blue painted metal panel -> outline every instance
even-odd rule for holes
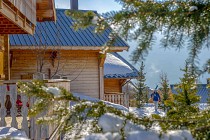
[[[210,90],[210,89],[207,89],[207,84],[198,84],[197,87],[197,95],[199,95],[201,97],[200,102],[201,103],[206,103],[209,96],[208,93],[209,95],[209,91],[207,90]],[[177,94],[177,92],[175,88],[175,85],[170,85],[172,92],[172,93]]]
[[[37,23],[37,24],[34,36],[25,34],[17,35],[10,35],[10,45],[13,46],[35,46],[39,45],[56,46],[80,46],[84,47],[99,46],[103,46],[108,40],[108,36],[111,31],[111,28],[105,30],[102,34],[98,34],[94,33],[94,27],[89,27],[83,30],[83,29],[76,31],[70,27],[73,25],[73,20],[72,18],[65,15],[65,10],[67,9],[57,9],[56,11],[57,15],[57,19],[56,23],[54,22],[41,22]],[[120,37],[114,44],[114,46],[123,47],[128,47],[128,46]]]
[[[9,35],[10,39],[10,43],[12,44],[16,44],[15,41],[15,40],[13,36]]]

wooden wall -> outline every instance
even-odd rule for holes
[[[34,73],[39,69],[37,59],[36,57],[40,58],[44,56],[45,56],[44,60],[44,64],[42,72],[46,74],[46,78],[49,78],[49,73],[51,76],[55,73],[56,69],[58,75],[62,75],[68,77],[68,79],[72,80],[71,83],[71,91],[74,92],[81,93],[94,97],[99,98],[99,81],[98,52],[90,51],[66,51],[68,50],[58,52],[53,56],[52,57],[52,52],[45,52],[45,55],[41,55],[39,56],[37,55],[41,53],[36,53],[35,51],[25,50],[12,50],[12,58],[11,75],[11,79],[21,79],[21,74],[23,78],[24,75],[30,75]],[[54,60],[51,58],[56,57]]]
[[[104,82],[104,89],[105,93],[113,92],[122,93],[122,88],[120,83],[120,79],[105,79]]]

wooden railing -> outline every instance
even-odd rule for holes
[[[106,92],[104,95],[104,100],[107,101],[117,104],[124,105],[122,106],[129,107],[129,98],[128,94],[124,93],[120,93],[110,92]]]
[[[15,6],[19,12],[25,16],[33,25],[36,25],[36,0],[9,0],[9,2]]]
[[[17,89],[17,85],[15,84],[6,85],[4,84],[5,85],[0,85],[0,101],[1,105],[0,112],[0,119],[1,117],[0,126],[3,127],[8,126],[23,130],[24,131],[26,132],[27,136],[29,136],[28,116],[28,111],[27,102],[30,102],[29,104],[32,104],[27,97],[22,95],[21,98],[22,103],[21,112],[22,113],[18,112],[18,108],[16,103],[17,99],[17,94],[18,96]],[[20,118],[21,115],[21,120]]]
[[[33,98],[28,99],[27,97],[22,94],[18,93],[17,88],[16,82],[14,81],[4,81],[4,83],[0,85],[0,104],[1,102],[0,111],[0,119],[1,119],[0,123],[0,127],[13,127],[19,129],[26,132],[27,136],[31,139],[36,139],[36,140],[49,138],[55,129],[57,127],[52,125],[45,126],[47,125],[37,125],[34,121],[38,118],[30,118],[28,117],[28,113],[29,107],[33,105],[35,99]],[[48,86],[52,86],[53,85],[58,87],[62,87],[69,91],[70,91],[70,81],[68,80],[45,80],[45,81]],[[22,104],[20,108],[19,107],[17,103],[17,99],[21,94],[21,100]]]

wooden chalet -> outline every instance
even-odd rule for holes
[[[71,27],[74,22],[72,18],[65,15],[65,9],[54,9],[54,0],[21,0],[23,6],[24,1],[26,6],[31,2],[31,7],[35,6],[34,14],[36,13],[35,19],[31,16],[27,17],[31,12],[27,11],[20,12],[22,7],[17,6],[18,2],[14,0],[0,0],[0,18],[4,18],[0,24],[2,29],[5,27],[1,24],[3,23],[11,25],[12,26],[5,26],[8,30],[1,30],[0,41],[0,73],[1,77],[0,86],[0,101],[2,104],[0,108],[0,126],[11,126],[25,131],[27,135],[32,139],[45,139],[50,137],[50,136],[57,126],[40,126],[35,124],[35,118],[29,118],[30,128],[29,130],[27,114],[28,110],[27,103],[33,104],[33,100],[21,95],[22,106],[21,111],[22,120],[21,127],[17,122],[18,118],[16,118],[18,112],[16,102],[18,95],[16,82],[20,80],[27,81],[37,77],[45,79],[46,84],[50,86],[51,85],[61,86],[72,92],[84,94],[95,98],[104,99],[108,97],[106,100],[127,106],[125,94],[120,90],[121,86],[129,77],[123,77],[119,78],[113,77],[115,82],[118,80],[118,90],[114,90],[110,91],[109,88],[111,89],[109,82],[113,83],[110,77],[104,73],[106,54],[101,54],[105,44],[109,39],[109,33],[111,32],[111,28],[107,29],[101,34],[95,34],[93,26],[83,30],[74,31]],[[128,45],[120,38],[117,38],[117,40],[110,49],[111,52],[120,52],[128,49]],[[9,6],[15,16],[4,16],[9,14],[5,12],[5,5]],[[7,119],[7,115],[12,118],[12,122],[8,125]],[[118,96],[111,96],[111,92],[120,95]],[[119,55],[115,54],[114,55],[117,59],[121,59]],[[15,30],[9,30],[10,27]],[[107,59],[109,59],[110,53],[108,55]],[[56,20],[56,22],[51,22]],[[105,80],[107,78],[108,82]],[[109,96],[104,95],[109,94]],[[8,102],[10,102],[8,107]]]
[[[130,80],[138,77],[138,70],[134,67],[121,56],[117,53],[108,53],[106,57],[105,63],[104,66],[104,100],[119,104],[123,105],[127,107],[129,106],[129,97],[128,93],[123,93],[122,87]]]
[[[104,44],[109,40],[108,36],[111,31],[111,28],[107,29],[101,34],[94,34],[94,27],[90,27],[86,29],[82,30],[75,31],[71,27],[73,24],[73,19],[70,17],[65,15],[65,9],[56,9],[57,19],[56,23],[52,22],[41,22],[37,23],[36,29],[34,35],[10,35],[10,44],[11,48],[10,53],[11,57],[10,66],[10,71],[11,79],[32,79],[34,73],[39,72],[43,73],[46,79],[51,79],[62,78],[71,80],[71,92],[79,93],[100,99],[104,99],[104,61],[106,56],[101,54],[100,53],[103,48]],[[128,49],[128,45],[119,37],[110,49],[110,51],[115,52],[119,52]]]

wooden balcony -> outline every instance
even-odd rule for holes
[[[38,21],[55,21],[56,19],[56,15],[55,11],[54,0],[0,0],[0,34],[33,34],[35,29],[36,23]]]
[[[129,107],[129,98],[128,94],[124,93],[110,92],[107,93],[107,91],[104,95],[104,99],[105,101],[109,101],[109,102],[122,105],[126,107]]]
[[[28,117],[28,113],[29,107],[33,104],[35,100],[34,98],[30,98],[30,99],[17,91],[17,84],[16,86],[17,80],[10,80],[8,81],[0,81],[0,104],[1,102],[0,111],[0,127],[13,127],[21,130],[26,132],[27,136],[31,139],[39,140],[48,138],[53,132],[55,130],[55,126],[51,125],[39,125],[35,124],[36,118],[30,118]],[[69,91],[70,91],[70,81],[68,80],[64,80],[58,79],[60,80],[53,79],[55,80],[45,80],[45,83],[50,86],[54,85],[58,87],[62,87]],[[20,107],[17,102],[18,97],[21,100],[22,104]]]
[[[36,0],[0,0],[0,34],[27,34],[25,33],[33,34],[36,23]]]

